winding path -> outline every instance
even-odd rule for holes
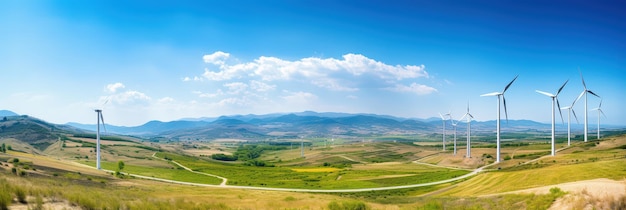
[[[171,162],[175,164],[184,169],[193,173],[209,176],[218,178],[223,180],[219,186],[226,186],[226,184],[228,180],[227,178],[211,174],[200,172],[194,171],[191,169],[173,160],[169,162]],[[157,152],[153,153],[152,157],[160,160],[167,161],[167,160],[157,157],[156,158],[156,153]],[[132,176],[134,175],[128,174]]]
[[[226,185],[227,179],[216,175],[208,174],[194,171],[174,161],[170,161],[191,172],[220,178],[224,181],[220,185],[204,184],[171,180],[158,178],[127,173],[123,173],[129,176],[145,179],[158,181],[177,184],[189,185],[193,186],[212,187],[235,189],[265,190],[268,191],[279,191],[302,192],[312,192],[331,193],[354,192],[379,191],[386,190],[390,190],[412,188],[436,185],[452,182],[468,178],[482,172],[484,168],[494,165],[494,163],[478,168],[467,174],[450,179],[432,182],[409,185],[396,186],[384,187],[370,188],[348,189],[308,189],[286,188],[257,187],[249,186]],[[102,169],[102,171],[112,172],[114,171]],[[164,160],[155,156],[156,152],[153,157]]]

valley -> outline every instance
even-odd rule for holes
[[[443,152],[440,140],[422,139],[413,135],[383,135],[345,138],[339,135],[330,139],[317,137],[266,139],[259,140],[228,138],[202,141],[196,140],[177,141],[121,135],[104,135],[101,142],[103,170],[95,170],[95,136],[87,131],[54,129],[55,125],[17,117],[14,122],[30,126],[16,127],[21,130],[8,132],[21,134],[2,136],[0,142],[12,147],[0,156],[3,171],[0,175],[2,192],[0,204],[12,209],[28,208],[61,209],[101,209],[110,208],[133,209],[175,208],[182,209],[273,209],[297,208],[318,209],[352,209],[349,207],[376,209],[465,209],[469,206],[480,209],[546,209],[553,205],[571,205],[600,207],[604,204],[623,205],[626,198],[626,148],[626,135],[617,132],[598,140],[584,142],[575,137],[571,146],[561,139],[557,143],[558,152],[554,157],[549,155],[550,144],[523,134],[508,133],[519,136],[521,140],[502,142],[502,161],[495,164],[495,146],[488,136],[473,136],[471,158],[465,158],[466,145],[458,138],[456,156],[453,142],[448,142]],[[598,179],[613,180],[610,185],[615,192],[610,196],[589,194],[607,185],[598,185]],[[42,138],[25,139],[20,136],[34,136],[28,132],[43,133]],[[589,199],[587,203],[561,201],[561,199]],[[49,144],[43,150],[29,142]],[[226,157],[237,158],[229,161],[217,159]],[[36,124],[44,127],[32,129]],[[119,162],[125,163],[120,170]]]

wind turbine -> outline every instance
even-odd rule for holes
[[[500,163],[500,101],[502,97],[502,100],[504,105],[505,115],[508,123],[508,116],[506,108],[506,101],[504,95],[506,91],[517,78],[519,76],[516,76],[511,82],[507,84],[502,92],[503,93],[497,92],[496,92],[480,95],[483,96],[497,96],[498,100],[497,109],[497,130],[496,128],[497,136],[497,146],[496,159],[496,163]]]
[[[96,142],[96,151],[97,155],[96,160],[97,161],[96,166],[99,171],[101,168],[101,159],[100,140],[100,123],[102,120],[102,124],[105,131],[106,133],[106,129],[105,124],[103,119],[102,110],[100,109],[96,109],[95,111],[97,114],[97,125]]]
[[[444,116],[448,116],[448,117],[450,116],[450,112],[447,113],[443,115],[440,112],[439,114],[442,120],[443,127],[442,131],[443,129],[442,135],[443,147],[443,151],[447,150],[445,148],[446,144],[445,137],[445,130],[446,120]]]
[[[466,156],[467,158],[471,158],[471,154],[470,133],[471,132],[470,127],[471,119],[474,118],[470,113],[469,108],[469,102],[468,100],[467,111],[459,120],[460,121],[464,118],[468,119],[467,120],[467,131]]]
[[[602,103],[602,99],[598,107],[593,109],[593,110],[597,110],[598,111],[598,115],[597,132],[597,139],[600,139],[600,114],[604,115],[606,119],[606,115],[603,112],[601,108]]]
[[[575,118],[578,124],[578,120],[576,115],[573,109],[573,104],[570,106],[569,106],[561,108],[561,110],[568,110],[568,146],[572,145],[571,144],[571,114],[573,113]]]
[[[558,96],[566,84],[567,84],[568,80],[558,89],[556,95],[542,91],[538,90],[535,91],[539,93],[552,98],[552,120],[551,129],[552,127],[551,136],[551,155],[555,157],[555,110],[554,112],[555,106],[555,101],[556,103],[563,122],[562,114],[559,101],[558,100]]]
[[[585,100],[584,113],[584,142],[587,142],[588,138],[588,115],[587,98],[587,93],[589,93],[599,98],[600,98],[598,95],[591,91],[592,90],[587,89],[582,73],[579,68],[579,70],[581,77],[582,83],[584,87],[584,89],[582,93],[581,92],[581,97],[584,93]],[[580,95],[579,98],[580,100]]]
[[[459,122],[458,120],[455,124],[454,121],[452,118],[451,114],[448,114],[449,116],[450,121],[452,125],[454,128],[454,146],[453,155],[456,156],[457,150],[457,138],[456,133],[457,135],[457,126]]]

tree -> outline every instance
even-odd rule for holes
[[[2,143],[1,147],[0,148],[0,152],[6,153],[6,147],[5,143]]]
[[[12,150],[12,149],[11,145],[7,145],[6,150]]]
[[[123,161],[119,161],[118,164],[118,170],[121,171],[124,169],[125,165],[125,164]]]

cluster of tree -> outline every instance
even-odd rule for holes
[[[216,160],[227,161],[236,161],[238,158],[236,156],[219,153],[220,154],[215,154],[211,155],[211,158]]]
[[[11,145],[5,145],[5,143],[2,143],[1,147],[0,145],[0,152],[5,153],[9,150],[13,150],[12,149]]]

